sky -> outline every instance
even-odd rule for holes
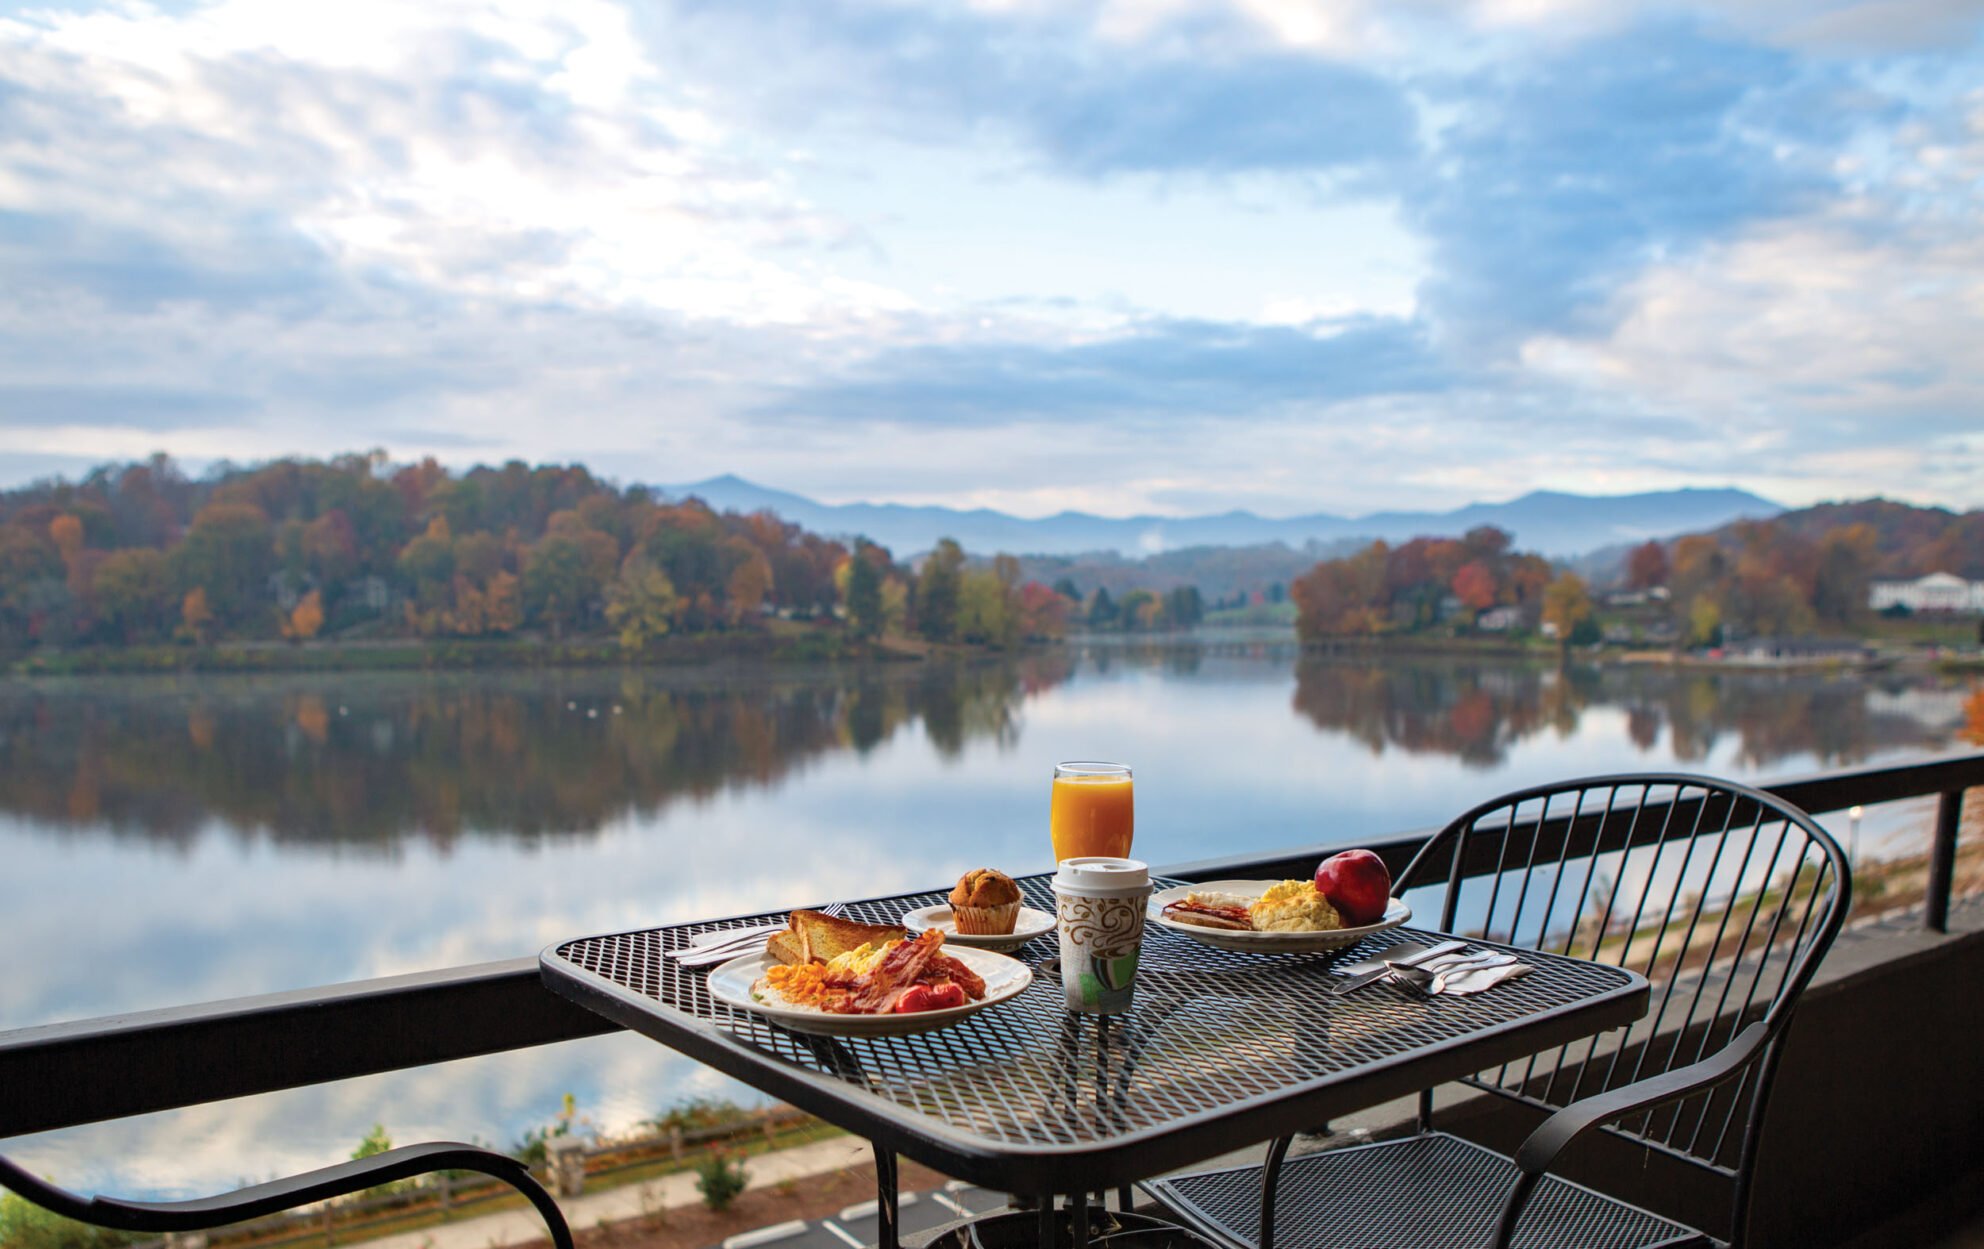
[[[816,498],[1165,516],[1244,508],[1268,515],[1451,507],[1551,488],[1592,494],[1735,484],[1789,505],[1875,495],[1967,509],[1984,500],[1984,0],[1095,0],[682,0],[0,3],[0,485],[166,452],[190,467],[381,448],[396,460],[581,462],[620,482],[684,483],[728,472]]]

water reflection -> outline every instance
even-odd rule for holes
[[[1723,672],[1662,666],[1554,666],[1458,661],[1370,662],[1317,656],[1298,663],[1293,707],[1320,729],[1361,741],[1374,756],[1394,748],[1410,754],[1450,755],[1479,770],[1503,767],[1514,745],[1547,732],[1564,739],[1580,734],[1583,718],[1596,711],[1623,713],[1625,735],[1635,754],[1662,753],[1681,765],[1701,764],[1722,753],[1717,748],[1734,738],[1734,758],[1746,768],[1762,768],[1790,758],[1810,758],[1825,766],[1842,766],[1894,749],[1933,747],[1946,740],[1960,713],[1956,689],[1928,677],[1873,680],[1814,672]]]
[[[773,787],[810,760],[844,751],[862,754],[919,723],[939,758],[957,757],[975,740],[1010,745],[1017,737],[1018,704],[1067,678],[1072,660],[1049,656],[1019,664],[964,664],[721,681],[589,673],[431,680],[379,676],[337,681],[169,680],[134,683],[13,684],[0,689],[0,809],[64,832],[97,831],[185,844],[217,819],[239,834],[285,844],[388,848],[412,835],[446,848],[464,835],[533,841],[587,835],[631,814],[651,819],[676,802],[706,800],[730,787]]]

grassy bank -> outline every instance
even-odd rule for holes
[[[32,654],[11,664],[14,675],[37,676],[187,672],[281,672],[401,670],[452,670],[650,665],[698,665],[724,660],[767,662],[898,661],[921,658],[916,649],[891,643],[863,643],[839,631],[777,622],[767,630],[662,638],[636,654],[608,638],[558,640],[525,638],[428,641],[416,640],[306,643],[244,642],[201,647],[180,645],[86,648]]]

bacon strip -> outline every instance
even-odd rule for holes
[[[868,983],[854,994],[850,1007],[852,1013],[883,1013],[890,1009],[902,992],[922,978],[934,959],[941,956],[941,933],[927,932],[915,940],[905,941],[891,949],[867,979]]]
[[[968,1000],[976,1001],[982,999],[985,993],[984,979],[961,961],[949,955],[940,953],[935,961],[935,969],[942,978],[957,983],[964,991]]]
[[[1178,900],[1167,904],[1163,911],[1164,916],[1178,922],[1214,928],[1249,931],[1254,927],[1247,908],[1238,906],[1215,906]]]

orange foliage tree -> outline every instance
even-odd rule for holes
[[[181,612],[183,635],[202,645],[209,641],[214,621],[214,615],[204,587],[196,587],[183,596]]]
[[[322,628],[324,617],[321,592],[312,590],[300,600],[292,611],[287,614],[281,623],[280,630],[283,636],[295,644],[313,639]]]

